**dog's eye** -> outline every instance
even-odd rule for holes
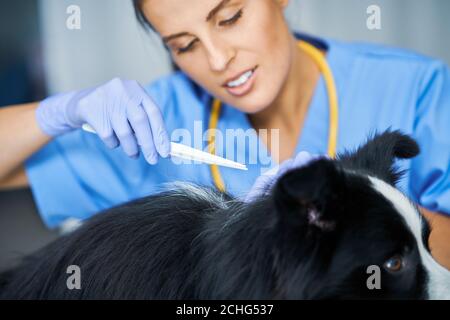
[[[392,272],[397,272],[403,269],[404,265],[404,261],[402,256],[398,255],[396,255],[388,259],[384,264],[384,268],[389,271]]]

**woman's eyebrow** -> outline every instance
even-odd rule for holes
[[[213,9],[212,9],[206,18],[206,20],[207,22],[211,20],[222,8],[228,4],[231,0],[223,0]],[[186,32],[183,32],[179,33],[162,37],[162,40],[166,43],[176,38],[184,36],[188,36],[191,35],[190,33]]]
[[[168,36],[166,36],[162,37],[162,39],[165,43],[169,42],[169,41],[179,37],[192,35],[190,33],[186,32],[182,32],[180,33],[175,34]]]
[[[208,15],[206,19],[207,22],[211,20],[227,3],[231,1],[232,0],[222,0],[215,8],[211,10],[211,11]]]

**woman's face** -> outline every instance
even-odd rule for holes
[[[187,1],[173,0],[145,0],[143,8],[144,14],[160,35],[171,51],[174,61],[192,79],[219,99],[247,113],[255,113],[262,110],[272,104],[279,94],[287,78],[292,61],[292,37],[282,12],[289,0],[191,0]]]

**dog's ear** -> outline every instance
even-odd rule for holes
[[[389,130],[381,134],[376,135],[372,138],[364,145],[359,148],[354,152],[348,152],[338,156],[338,160],[344,168],[374,176],[385,181],[394,186],[403,173],[393,166],[396,159],[407,159],[412,158],[418,155],[420,151],[417,143],[412,138],[397,131],[391,131]]]
[[[337,209],[339,205],[338,200],[340,196],[344,191],[343,180],[343,175],[332,160],[322,159],[312,163],[308,166],[293,170],[288,172],[279,179],[273,190],[273,195],[276,207],[281,219],[285,221],[291,226],[302,226],[319,228],[324,231],[330,231],[334,230],[339,213]]]

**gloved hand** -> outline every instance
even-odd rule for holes
[[[244,202],[248,203],[253,201],[260,197],[269,193],[271,189],[278,179],[288,171],[294,169],[302,167],[307,165],[311,162],[323,157],[319,155],[311,155],[309,152],[301,151],[295,158],[286,160],[278,166],[268,171],[259,177],[257,179],[247,195],[244,197]]]
[[[158,156],[167,157],[170,151],[170,139],[164,124],[161,112],[142,87],[135,81],[122,80],[117,78],[107,83],[95,88],[53,96],[41,102],[36,110],[36,117],[39,127],[48,135],[54,137],[82,127],[83,124],[88,124],[94,129],[105,144],[110,148],[115,148],[120,145],[125,153],[132,158],[137,158],[139,154],[139,145],[147,161],[151,164],[157,163]]]

